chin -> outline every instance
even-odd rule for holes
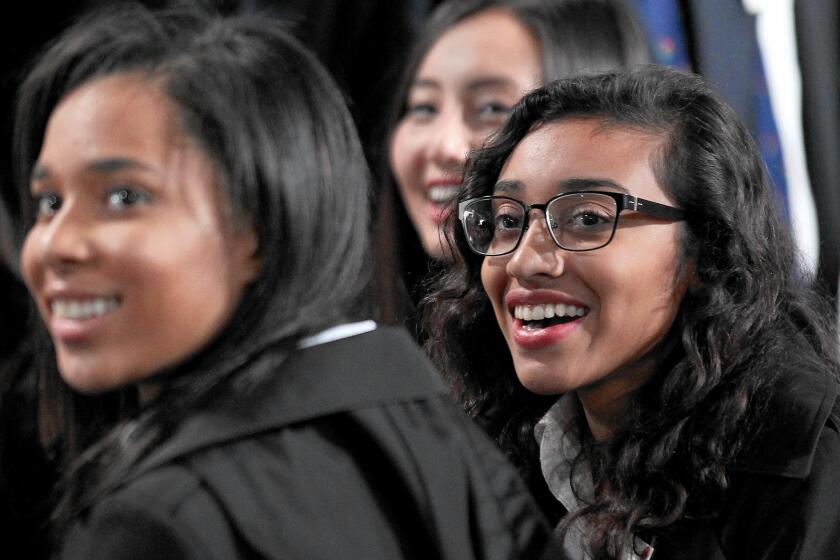
[[[429,236],[424,236],[422,243],[424,251],[428,257],[436,261],[444,260],[444,252],[443,247],[438,238],[429,239]]]
[[[96,374],[92,374],[88,372],[80,373],[60,369],[60,374],[65,383],[72,389],[77,392],[86,395],[93,396],[108,392],[117,388],[108,383],[103,383]]]
[[[123,378],[119,374],[115,375],[116,371],[101,364],[80,363],[76,360],[59,358],[58,367],[60,376],[68,386],[78,393],[92,396],[115,390],[127,384],[119,380]]]
[[[553,395],[559,395],[572,389],[564,386],[555,379],[546,378],[546,376],[538,374],[534,375],[530,375],[526,373],[521,374],[517,371],[517,376],[522,386],[531,393],[544,396]]]

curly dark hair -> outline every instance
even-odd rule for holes
[[[659,134],[664,144],[652,164],[656,178],[686,215],[679,263],[692,266],[695,279],[680,305],[676,319],[660,345],[661,351],[652,379],[634,395],[622,429],[610,442],[585,444],[583,453],[592,470],[595,492],[593,500],[564,519],[561,528],[583,516],[591,529],[591,545],[598,558],[632,543],[633,533],[653,536],[684,516],[709,514],[717,510],[729,482],[726,469],[749,444],[763,420],[762,413],[771,394],[785,381],[778,365],[799,360],[836,372],[835,333],[825,301],[808,286],[807,274],[798,262],[793,242],[768,185],[766,169],[751,137],[734,113],[700,77],[657,66],[646,66],[634,70],[558,80],[530,93],[516,106],[508,122],[484,148],[471,154],[459,201],[491,193],[502,167],[515,147],[528,133],[546,122],[577,118],[597,118],[603,126],[622,127]],[[449,223],[450,241],[460,258],[434,280],[433,290],[423,303],[424,325],[429,335],[427,349],[454,387],[468,412],[488,430],[535,488],[542,481],[532,427],[558,397],[531,394],[517,380],[509,352],[479,278],[483,258],[471,252],[455,215]]]

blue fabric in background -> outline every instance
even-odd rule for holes
[[[787,204],[787,183],[781,146],[769,96],[757,35],[755,17],[745,12],[741,0],[685,0],[688,12],[684,14],[681,0],[627,0],[635,9],[648,35],[654,61],[686,71],[695,71],[709,79],[728,103],[733,107],[750,130],[763,156],[784,218],[789,219]],[[688,46],[688,36],[694,41],[693,50],[696,57],[693,68]]]
[[[647,33],[652,55],[655,62],[677,68],[686,71],[692,71],[687,45],[683,20],[678,0],[630,0],[629,2],[635,9]]]

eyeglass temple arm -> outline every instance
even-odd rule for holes
[[[685,219],[685,214],[683,210],[670,206],[640,198],[625,193],[624,198],[624,207],[628,209],[636,211],[656,217],[674,220],[681,220]]]

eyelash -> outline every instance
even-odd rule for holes
[[[32,204],[34,216],[37,219],[54,215],[61,206],[61,200],[58,195],[52,192],[44,192],[32,196]],[[48,206],[45,208],[45,204]]]
[[[113,203],[119,203],[123,208],[133,206],[138,203],[144,203],[149,201],[149,195],[145,192],[136,188],[128,186],[121,186],[109,189],[106,195],[106,202],[109,206]]]
[[[406,109],[406,116],[411,115],[420,117],[424,117],[435,114],[437,113],[437,109],[433,104],[429,103],[417,103],[413,104],[409,104]]]
[[[479,115],[486,116],[496,116],[507,115],[510,113],[511,107],[506,104],[498,102],[489,102],[481,105],[478,110]]]
[[[118,211],[123,211],[137,204],[149,202],[151,197],[148,193],[135,187],[127,186],[110,187],[105,194],[103,202],[107,208]],[[48,191],[32,195],[32,205],[35,219],[41,219],[53,216],[62,207],[62,199],[54,192]]]

